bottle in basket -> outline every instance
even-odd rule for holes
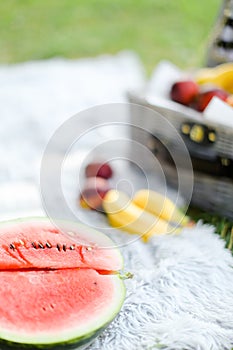
[[[233,62],[233,0],[224,0],[220,10],[218,18],[214,28],[209,47],[207,54],[207,66],[212,67],[224,63],[229,62]]]

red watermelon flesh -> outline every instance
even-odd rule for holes
[[[73,225],[74,240],[65,235],[47,220],[41,219],[30,219],[26,221],[14,221],[0,224],[0,348],[9,350],[17,348],[28,349],[73,349],[79,346],[83,347],[97,336],[101,329],[105,328],[118,313],[123,303],[125,295],[124,284],[117,274],[113,273],[122,268],[122,259],[118,249],[105,247],[113,244],[111,240],[97,231],[75,224]],[[99,246],[100,242],[105,245],[104,249]],[[71,244],[74,248],[70,249]]]
[[[24,271],[16,272],[8,271],[0,272],[1,283],[0,286],[0,324],[1,334],[5,335],[6,339],[16,338],[22,342],[28,342],[30,335],[33,337],[33,343],[41,344],[45,338],[48,343],[51,335],[53,339],[55,330],[60,343],[85,334],[85,329],[90,329],[111,313],[111,309],[117,308],[118,292],[116,278],[114,275],[109,276],[99,275],[95,270],[89,269],[79,269],[81,270],[69,269],[71,270],[43,271]]]
[[[96,270],[106,271],[119,271],[122,267],[122,259],[117,249],[110,247],[113,242],[104,238],[104,247],[97,245],[96,241],[101,234],[94,230],[88,229],[89,236],[86,239],[86,232],[83,232],[84,226],[76,224],[76,231],[72,239],[56,228],[48,221],[46,222],[37,221],[33,222],[26,222],[0,226],[0,270],[25,269],[51,269],[74,268],[92,268]],[[90,239],[90,231],[92,235]]]

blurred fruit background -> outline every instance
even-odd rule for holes
[[[4,64],[36,60],[41,60],[53,57],[80,58],[108,54],[114,54],[122,50],[133,50],[139,55],[149,75],[157,63],[162,59],[168,59],[183,69],[200,66],[204,63],[208,40],[222,0],[210,0],[206,1],[200,0],[110,0],[48,0],[44,1],[32,0],[9,0],[0,2],[0,63]],[[215,223],[218,231],[226,240],[228,248],[233,249],[232,232],[232,226],[227,220],[191,209],[190,214],[196,219],[202,218],[207,222]]]
[[[146,67],[148,74],[156,64],[162,59],[171,59],[174,63],[183,68],[199,66],[203,61],[207,40],[221,3],[221,0],[210,0],[206,1],[198,0],[119,0],[115,1],[103,0],[48,0],[44,1],[30,0],[9,0],[0,2],[0,63],[6,63],[42,59],[58,56],[73,58],[92,56],[107,53],[113,54],[121,50],[128,49],[136,50]]]

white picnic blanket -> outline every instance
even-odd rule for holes
[[[233,345],[233,289],[232,258],[229,252],[225,250],[223,241],[215,234],[212,227],[204,226],[200,224],[194,229],[185,230],[180,236],[155,237],[151,243],[146,245],[138,240],[121,248],[125,261],[125,269],[134,273],[134,279],[126,281],[127,291],[127,298],[120,314],[102,335],[98,337],[88,349],[93,350],[138,350],[142,349],[189,350],[229,350]],[[139,88],[145,80],[143,69],[136,55],[129,52],[122,52],[115,56],[103,56],[91,59],[74,60],[56,59],[12,65],[0,65],[0,94],[1,116],[0,141],[0,219],[29,215],[43,214],[39,191],[39,178],[40,162],[43,151],[51,135],[60,124],[79,111],[97,104],[126,101],[125,93],[129,90]],[[118,243],[124,243],[128,238],[126,234],[108,230]],[[93,222],[103,220],[97,213],[91,213]]]

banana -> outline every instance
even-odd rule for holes
[[[140,207],[144,210],[165,220],[182,226],[186,226],[190,221],[189,217],[185,216],[183,212],[175,206],[175,205],[171,200],[156,192],[151,190],[144,189],[137,192],[133,198],[133,203]]]
[[[220,65],[213,68],[204,68],[198,71],[195,78],[196,82],[201,85],[204,84],[212,84],[218,86],[218,87],[223,89],[230,93],[233,93],[233,63],[226,63]]]
[[[131,201],[127,195],[120,191],[111,190],[103,197],[103,207],[108,217],[110,225],[117,228],[129,232],[127,233],[139,234],[145,242],[146,241],[155,234],[178,233],[181,229],[172,226],[167,222],[148,212],[141,208]]]

